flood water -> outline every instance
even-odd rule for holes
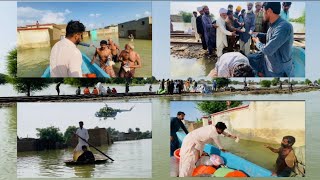
[[[124,141],[116,142],[110,146],[96,147],[116,161],[110,161],[104,164],[73,166],[65,166],[64,161],[68,159],[72,159],[72,153],[73,149],[70,148],[65,150],[54,150],[35,152],[18,152],[17,159],[17,178],[32,178],[49,177],[62,178],[60,177],[68,178],[72,177],[87,178],[117,178],[121,177],[126,178],[126,177],[139,178],[150,178],[152,170],[152,139],[144,139],[146,140],[128,141]],[[95,155],[100,153],[92,148],[91,150]]]
[[[49,64],[49,59],[51,50],[51,46],[46,48],[41,48],[22,50],[18,50],[18,77],[41,77],[41,76]],[[145,40],[135,39],[133,42],[135,48],[134,50],[140,55],[142,64],[142,68],[136,69],[135,77],[152,77],[152,40]],[[98,34],[100,35],[89,37],[84,37],[83,42],[93,44],[97,47],[100,47],[100,40],[106,40],[111,37],[115,43],[119,45],[120,49],[124,49],[125,44],[129,43],[129,39],[119,38],[114,34],[108,35]],[[88,47],[78,46],[81,52],[85,53],[91,60],[95,52],[95,47]],[[114,70],[116,74],[119,72],[120,63],[115,63]]]
[[[170,100],[238,100],[240,99],[244,101],[255,100],[306,100],[306,165],[307,177],[302,179],[315,179],[319,178],[320,158],[318,150],[320,149],[320,136],[316,133],[319,131],[320,123],[319,119],[320,115],[319,106],[320,108],[320,91],[313,91],[315,92],[277,95],[243,95],[221,96],[185,96],[173,98],[146,98],[127,100],[113,100],[109,102],[152,102],[153,115],[152,113],[153,131],[152,148],[153,152],[152,165],[152,177],[158,179],[168,179],[170,175],[169,140],[169,125],[168,120],[170,116]],[[16,116],[12,108],[2,108],[0,111],[0,127],[3,128],[11,127],[11,130],[1,131],[0,132],[1,137],[8,137],[13,141],[2,141],[0,148],[7,155],[1,156],[1,162],[5,162],[1,169],[1,176],[4,179],[15,179],[16,157],[16,140],[16,132],[14,122]],[[276,155],[267,151],[263,153],[258,153],[264,151],[261,143],[248,142],[243,140],[238,145],[231,141],[229,148],[235,153],[239,153],[245,158],[249,160],[254,161],[258,164],[265,167],[272,167],[271,163]],[[66,153],[68,157],[69,152],[67,151]],[[5,114],[10,114],[6,116],[2,116]],[[223,143],[227,143],[223,139]]]

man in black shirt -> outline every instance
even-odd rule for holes
[[[201,15],[196,18],[196,23],[197,31],[199,35],[201,38],[202,46],[205,51],[207,48],[207,46],[204,34],[204,30],[202,21],[202,17],[204,13],[203,11],[203,7],[200,7],[196,10],[198,10],[200,14]]]
[[[82,146],[83,153],[78,157],[77,162],[86,163],[93,163],[95,160],[95,158],[92,152],[88,150],[87,151],[87,146],[85,145]]]
[[[184,121],[185,114],[184,112],[180,112],[180,110],[177,114],[177,117],[173,117],[171,118],[170,127],[170,155],[173,156],[174,151],[179,148],[179,141],[177,136],[176,133],[181,128],[183,129],[186,134],[188,134],[188,131],[184,125],[182,121],[183,119]]]

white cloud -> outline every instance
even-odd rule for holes
[[[139,14],[134,15],[137,17],[135,18],[140,18],[142,16]]]
[[[31,24],[35,24],[36,21],[40,21],[38,22],[42,24],[47,23],[54,23],[58,24],[65,23],[66,17],[66,15],[70,14],[72,12],[68,9],[66,9],[62,12],[54,12],[50,10],[41,10],[35,9],[31,7],[18,7],[17,10],[17,14],[18,18],[17,23],[18,26],[23,26]]]
[[[97,18],[101,16],[101,14],[97,13],[95,14],[93,13],[88,15],[91,17],[93,17]]]
[[[149,11],[145,11],[144,14],[146,16],[150,16],[151,13]]]
[[[66,9],[65,12],[66,14],[70,14],[72,12],[68,9]]]

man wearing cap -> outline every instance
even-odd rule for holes
[[[76,159],[81,155],[83,151],[82,152],[82,147],[85,146],[89,147],[88,143],[84,141],[88,141],[89,137],[88,130],[84,128],[83,127],[84,124],[81,120],[79,123],[79,127],[75,133],[75,134],[78,138],[78,143],[75,149],[74,150],[74,160],[78,160]],[[83,139],[85,140],[82,140]]]
[[[289,14],[289,10],[291,6],[292,3],[290,2],[283,2],[282,5],[282,9],[280,14],[281,18],[286,19],[284,20],[289,21],[289,17],[290,19]]]
[[[293,26],[288,22],[280,17],[281,6],[280,2],[266,2],[264,6],[264,21],[268,21],[270,24],[267,34],[263,33],[254,33],[253,40],[256,44],[257,49],[260,50],[258,53],[252,54],[248,56],[250,64],[259,76],[268,77],[294,77],[294,68],[292,58],[293,32]],[[260,43],[260,38],[263,38],[266,37],[266,44]]]
[[[233,11],[233,5],[231,4],[229,4],[227,10],[232,11]]]
[[[226,47],[228,47],[227,36],[235,36],[236,33],[235,32],[231,32],[226,29],[226,24],[225,20],[227,19],[227,10],[223,8],[221,8],[219,12],[220,13],[220,17],[217,19],[216,23],[217,27],[217,31],[216,35],[217,39],[216,41],[217,53],[218,58],[222,56],[223,52],[223,49]]]
[[[236,11],[234,13],[234,18],[239,19],[240,11],[241,13],[242,7],[241,6],[237,6]]]
[[[253,3],[249,2],[247,5],[247,12],[244,16],[244,24],[245,32],[240,33],[240,51],[242,51],[246,56],[250,54],[250,50],[251,34],[254,32],[255,28],[255,15],[253,12]]]
[[[202,19],[204,13],[203,11],[203,7],[201,6],[202,7],[198,7],[197,9],[200,14],[196,19],[197,31],[197,32],[199,35],[200,36],[203,49],[205,50],[207,49],[206,40],[204,34],[204,29]]]
[[[204,12],[204,14],[202,18],[203,25],[204,29],[204,33],[206,42],[208,49],[209,56],[211,56],[213,54],[213,50],[216,46],[216,29],[214,24],[213,23],[211,15],[210,17],[210,12],[208,6],[204,6],[203,10]]]
[[[195,34],[196,42],[199,42],[199,35],[197,31],[197,26],[196,28],[197,25],[196,24],[197,12],[195,11],[194,10],[193,15],[191,18],[191,22],[192,30],[193,30]]]

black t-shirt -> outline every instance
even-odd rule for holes
[[[91,151],[87,151],[83,153],[78,157],[77,162],[84,162],[88,161],[92,162],[90,161],[94,162],[95,160],[95,158],[92,152]]]

